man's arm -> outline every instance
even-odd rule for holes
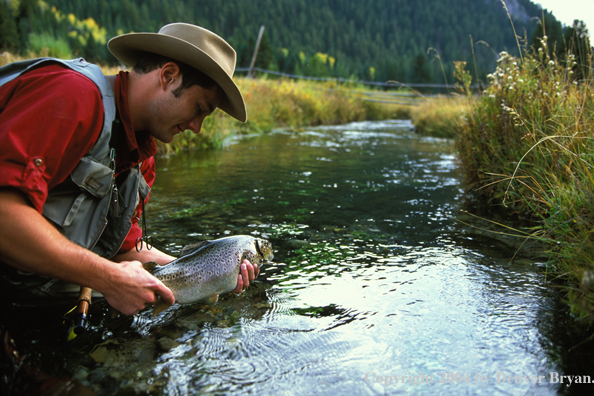
[[[131,315],[156,302],[156,294],[171,304],[175,301],[173,294],[164,284],[147,272],[139,261],[134,260],[122,261],[118,264],[105,259],[86,249],[68,240],[61,234],[36,210],[32,207],[22,193],[15,189],[0,189],[0,254],[5,262],[21,270],[58,279],[83,286],[89,287],[103,294],[109,304],[124,314]]]
[[[138,261],[142,263],[155,262],[160,265],[165,265],[170,262],[176,259],[176,257],[167,254],[161,251],[154,247],[148,250],[143,240],[142,244],[142,248],[140,252],[136,251],[136,248],[132,248],[131,250],[115,255],[112,260],[116,262],[133,261]]]

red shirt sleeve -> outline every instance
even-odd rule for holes
[[[142,231],[138,223],[139,220],[142,214],[142,205],[139,203],[133,215],[132,222],[132,227],[120,249],[120,253],[123,253],[135,248],[137,238],[142,237]],[[155,162],[154,157],[150,157],[141,163],[141,173],[151,189],[155,179]],[[145,201],[145,205],[148,203],[150,192]]]
[[[81,159],[95,143],[103,127],[104,111],[100,91],[90,79],[62,65],[52,64],[28,72],[16,79],[0,87],[0,187],[15,187],[26,195],[35,209],[41,212],[48,195],[48,191],[66,179]]]

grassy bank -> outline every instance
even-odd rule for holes
[[[410,106],[387,104],[361,100],[357,92],[366,90],[354,84],[339,84],[332,82],[297,81],[284,79],[251,79],[238,77],[235,81],[244,96],[248,112],[248,123],[239,122],[218,110],[205,120],[200,134],[196,135],[188,130],[177,136],[171,144],[157,143],[161,153],[169,153],[200,148],[220,147],[227,138],[236,134],[257,133],[267,132],[275,128],[339,124],[364,120],[374,120],[410,117]],[[6,53],[0,54],[0,65],[35,57],[49,55],[44,53],[38,54],[31,53],[24,57]],[[102,67],[104,74],[116,74],[122,69]]]
[[[199,136],[187,131],[176,138],[172,144],[159,147],[167,152],[197,147],[207,148],[220,146],[230,135],[268,132],[275,128],[296,128],[308,126],[342,124],[355,121],[401,118],[408,118],[410,114],[409,106],[379,103],[362,100],[352,92],[361,88],[330,82],[325,83],[282,79],[261,79],[235,78],[236,83],[244,95],[248,112],[248,123],[239,123],[220,111],[216,111],[211,117],[207,118]]]
[[[459,97],[443,97],[426,99],[416,106],[397,104],[390,104],[361,100],[361,93],[370,90],[355,85],[282,79],[259,79],[235,78],[236,82],[244,96],[248,112],[248,123],[239,123],[218,110],[206,120],[201,133],[197,136],[188,131],[177,137],[172,144],[159,146],[163,151],[175,151],[197,147],[207,148],[220,146],[228,136],[236,134],[257,133],[268,132],[275,128],[296,128],[320,125],[337,125],[355,121],[393,119],[411,119],[417,131],[423,134],[439,137],[454,138],[458,127],[473,100]]]
[[[455,138],[462,123],[464,123],[468,113],[476,99],[460,96],[442,97],[428,99],[418,106],[411,106],[409,110],[409,116],[414,126],[417,133],[430,136],[446,138]]]
[[[550,249],[549,267],[556,279],[564,284],[574,313],[588,322],[594,322],[594,90],[591,55],[588,65],[577,65],[574,58],[570,56],[562,62],[548,55],[545,41],[542,49],[518,59],[502,52],[496,71],[490,77],[490,86],[473,108],[460,128],[456,142],[456,147],[464,169],[467,187],[479,200],[532,224],[526,233],[549,243]]]

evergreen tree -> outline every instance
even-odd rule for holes
[[[443,74],[437,62],[427,62],[425,73],[412,70],[415,58],[429,48],[435,48],[439,53],[447,75],[451,75],[453,60],[471,60],[472,49],[468,38],[471,34],[475,41],[489,44],[473,54],[477,70],[490,72],[495,66],[496,54],[504,50],[516,54],[518,49],[508,16],[501,2],[493,0],[427,0],[415,3],[408,0],[268,0],[167,0],[123,0],[119,1],[99,0],[44,0],[50,7],[54,6],[63,17],[72,13],[79,21],[91,18],[101,27],[106,29],[107,38],[126,32],[157,31],[162,25],[173,22],[186,22],[200,25],[224,37],[236,49],[238,57],[237,67],[249,67],[260,25],[264,25],[266,29],[256,66],[293,72],[307,65],[298,61],[301,51],[308,60],[320,53],[336,59],[334,67],[323,70],[327,75],[346,78],[367,79],[374,77],[378,82],[393,79],[408,83],[412,77],[443,82]],[[22,43],[32,33],[49,33],[55,37],[64,39],[72,31],[67,21],[55,19],[53,11],[41,12],[37,5],[37,23],[30,23],[29,17],[16,20]],[[541,10],[529,0],[516,0],[519,12],[512,17],[517,33],[526,32],[530,38],[537,24],[532,18],[541,16]],[[110,62],[116,62],[112,56],[98,49],[91,52]],[[37,0],[20,0],[22,4],[43,4]],[[318,68],[316,74],[325,68]]]
[[[574,54],[576,64],[572,69],[574,73],[574,77],[577,81],[592,77],[593,59],[594,50],[589,39],[589,33],[583,21],[574,20],[572,27],[568,28],[564,36],[563,45],[563,50],[564,54]]]
[[[428,65],[427,64],[427,59],[424,53],[420,53],[414,58],[412,66],[412,83],[427,83],[431,82],[431,77]]]
[[[546,44],[550,55],[560,56],[563,52],[564,47],[563,42],[563,31],[561,23],[548,13],[544,13],[544,20],[540,20],[536,28],[533,33],[530,43],[531,48],[536,51],[543,47],[541,41],[546,35]]]
[[[12,14],[12,12],[4,1],[0,1],[0,50],[2,51],[6,50],[10,51],[14,51],[20,49],[20,42],[18,30],[14,17]]]

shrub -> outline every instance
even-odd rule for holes
[[[473,107],[465,123],[460,125],[456,148],[465,173],[466,186],[480,201],[506,208],[510,214],[537,222],[546,240],[550,242],[550,268],[554,268],[558,277],[567,281],[567,290],[575,313],[594,322],[594,178],[592,174],[594,167],[594,85],[592,80],[577,80],[574,74],[575,58],[569,53],[562,62],[549,54],[544,37],[540,50],[529,53],[521,60],[506,53],[501,54],[497,68],[489,77],[491,85]],[[592,54],[590,50],[589,76],[592,76]]]

